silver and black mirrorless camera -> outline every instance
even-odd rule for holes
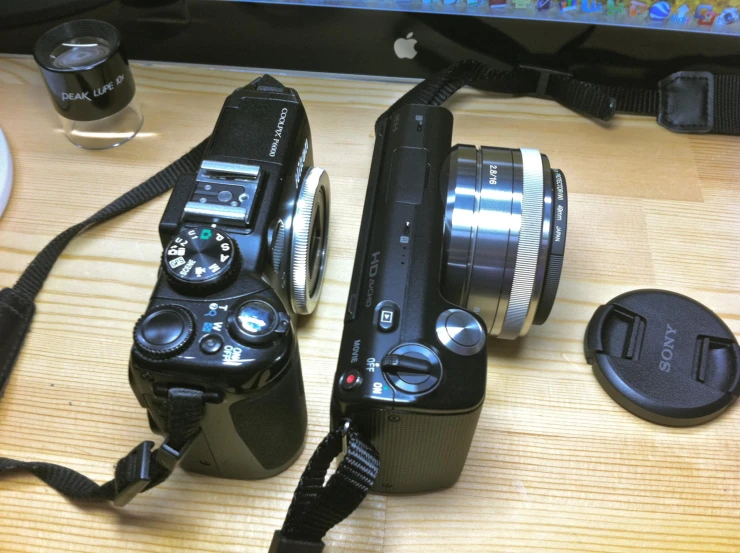
[[[177,182],[159,228],[164,251],[160,274],[147,310],[136,326],[130,364],[130,382],[140,404],[147,409],[153,431],[164,434],[168,428],[166,400],[169,387],[192,388],[203,392],[206,403],[200,431],[181,462],[188,470],[222,477],[246,479],[269,477],[287,468],[301,452],[306,434],[307,414],[295,325],[297,316],[312,313],[319,298],[325,266],[329,209],[329,182],[327,173],[313,164],[308,118],[296,92],[265,75],[227,97],[197,174],[183,174]]]
[[[453,117],[446,108],[411,104],[398,109],[379,124],[351,284],[331,405],[332,427],[347,419],[379,452],[380,466],[374,489],[383,492],[421,492],[452,485],[462,473],[486,393],[487,336],[512,339],[526,334],[532,324],[543,324],[550,313],[558,287],[565,243],[567,208],[566,185],[563,173],[550,167],[547,157],[532,149],[493,148],[458,145],[451,148]]]

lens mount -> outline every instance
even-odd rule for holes
[[[328,234],[330,187],[328,174],[321,168],[309,167],[302,180],[292,220],[291,257],[291,302],[294,312],[303,315],[310,314],[316,308],[322,287],[326,261]]]
[[[550,169],[548,160],[536,150],[528,149],[517,150],[459,145],[452,150],[441,179],[447,178],[442,294],[449,300],[477,313],[484,319],[490,335],[510,339],[526,334],[532,324],[541,324],[547,319],[557,291],[564,249],[567,204],[564,178],[559,171]]]

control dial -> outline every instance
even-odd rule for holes
[[[236,278],[239,268],[239,253],[237,245],[227,233],[219,229],[206,227],[184,229],[172,239],[165,249],[163,257],[163,268],[172,287],[186,295],[205,295],[226,287]]]
[[[185,350],[192,340],[195,328],[192,315],[188,310],[178,306],[167,305],[157,307],[147,313],[139,319],[134,330],[134,343],[141,353],[150,358],[160,360],[175,356]]]

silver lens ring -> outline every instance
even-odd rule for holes
[[[551,170],[548,160],[536,150],[528,149],[517,150],[483,147],[479,150],[471,146],[454,146],[442,178],[447,178],[442,293],[448,300],[479,314],[486,324],[490,335],[511,340],[527,333],[532,324],[542,324],[547,318],[557,290],[564,246],[566,202],[564,181],[558,170]],[[559,203],[559,222],[554,221],[555,203]],[[560,232],[552,227],[560,224]]]
[[[521,189],[519,174],[519,164],[514,163],[512,150],[482,147],[478,152],[480,193],[479,211],[476,215],[477,229],[476,249],[473,253],[469,292],[465,305],[479,314],[485,321],[490,334],[498,335],[503,325],[503,317],[497,317],[498,313],[506,313],[514,275],[514,263],[519,236],[518,223],[521,211],[520,203]]]
[[[292,223],[291,254],[291,304],[295,312],[301,315],[310,314],[315,309],[320,296],[326,264],[329,214],[330,186],[328,174],[322,168],[310,167],[304,175],[296,203]]]
[[[450,185],[447,189],[444,235],[444,245],[446,272],[443,294],[452,302],[461,305],[468,296],[471,270],[477,236],[477,215],[479,211],[480,187],[478,160],[476,148],[472,146],[459,145],[454,147],[449,159],[449,175],[453,175],[454,179],[449,179]]]
[[[540,151],[524,148],[521,150],[522,162],[522,197],[518,244],[513,281],[509,303],[507,307],[500,338],[512,339],[524,334],[530,329],[526,324],[531,305],[542,239],[542,227],[544,192],[543,167]]]

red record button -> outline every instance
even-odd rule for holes
[[[355,388],[361,384],[362,380],[360,373],[354,369],[350,369],[344,373],[340,382],[341,388],[345,390],[351,390]]]

